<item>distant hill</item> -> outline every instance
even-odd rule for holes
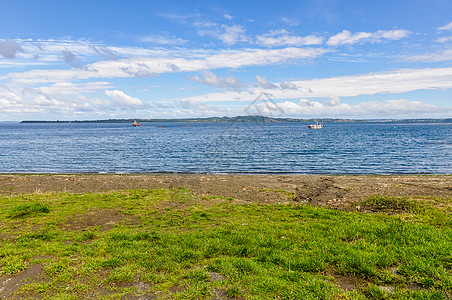
[[[299,119],[289,118],[276,118],[260,116],[237,116],[235,117],[218,117],[196,118],[165,119],[119,119],[97,120],[87,120],[63,121],[59,120],[55,121],[41,121],[31,120],[21,121],[21,123],[133,123],[135,120],[139,123],[221,123],[244,122],[299,122],[304,120]]]
[[[285,122],[301,122],[310,123],[314,122],[331,123],[346,123],[363,122],[370,123],[368,122],[377,123],[452,123],[452,118],[442,119],[374,119],[370,120],[360,119],[362,120],[354,119],[334,119],[328,118],[306,119],[284,118],[277,118],[261,116],[238,116],[234,117],[219,117],[197,118],[164,119],[118,119],[96,120],[83,120],[63,121],[59,120],[53,121],[25,120],[19,123],[132,123],[136,121],[139,123],[213,123],[254,122],[266,123]]]

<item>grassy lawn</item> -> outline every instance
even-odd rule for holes
[[[374,213],[348,212],[296,204],[241,204],[231,199],[195,196],[185,189],[163,190],[138,190],[93,194],[29,194],[0,197],[0,292],[12,299],[35,298],[66,299],[92,298],[97,299],[339,299],[449,299],[452,295],[452,237],[451,198],[419,199],[407,199],[384,196],[374,196],[359,203],[362,211],[365,207]],[[8,295],[5,286],[14,279],[19,284]]]

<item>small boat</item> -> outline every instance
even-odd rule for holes
[[[311,129],[319,129],[323,128],[323,125],[319,123],[315,123],[315,124],[308,125],[308,128]]]
[[[140,124],[136,121],[134,121],[133,124],[133,126],[137,127],[135,126],[141,126],[141,124]]]

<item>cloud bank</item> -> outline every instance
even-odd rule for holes
[[[277,110],[283,111],[285,116],[289,116],[303,118],[321,117],[336,118],[389,118],[398,117],[403,118],[428,114],[428,115],[443,113],[446,111],[452,115],[452,107],[446,109],[423,103],[419,101],[412,101],[404,99],[396,100],[362,102],[354,105],[342,103],[336,98],[334,103],[323,103],[306,99],[302,99],[297,102],[287,101],[279,103],[260,103],[249,108],[251,112],[258,111],[270,115]]]
[[[368,42],[374,43],[378,43],[387,40],[398,40],[409,36],[410,31],[406,30],[398,29],[400,30],[379,30],[373,33],[367,32],[361,32],[353,33],[347,30],[343,30],[343,31],[329,38],[326,44],[330,46],[352,45],[352,44]]]
[[[214,93],[191,97],[187,97],[187,100],[198,101],[251,101],[255,99],[256,95],[262,92],[266,92],[270,94],[273,99],[287,99],[323,97],[329,97],[333,95],[340,97],[353,97],[363,95],[388,94],[391,93],[401,93],[420,90],[439,89],[447,89],[452,88],[452,68],[429,68],[425,69],[404,69],[391,72],[384,72],[351,76],[342,76],[320,79],[314,79],[303,81],[293,81],[281,83],[272,83],[271,86],[265,83],[264,87],[260,86],[256,88],[240,92],[230,92]],[[282,85],[286,86],[290,83],[291,89],[283,89]]]
[[[180,72],[188,72],[208,70],[223,68],[236,69],[248,66],[257,66],[270,65],[306,59],[310,59],[318,57],[330,51],[329,50],[317,48],[303,48],[287,47],[289,48],[265,50],[261,49],[232,50],[213,55],[209,55],[202,58],[196,58],[192,59],[173,57],[169,58],[163,57],[143,57],[128,59],[101,61],[94,63],[85,65],[84,68],[78,68],[67,70],[51,70],[39,69],[18,73],[9,73],[8,78],[15,82],[33,84],[55,82],[66,82],[76,80],[107,78],[123,78],[156,76],[158,74]],[[68,63],[74,63],[72,56],[67,58]]]

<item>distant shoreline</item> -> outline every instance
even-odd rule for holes
[[[321,118],[302,119],[288,118],[278,118],[259,116],[238,116],[236,117],[219,117],[197,118],[163,119],[116,119],[94,120],[24,120],[19,123],[132,123],[135,121],[139,123],[235,123],[233,122],[246,123],[258,122],[269,123],[296,122],[311,123],[315,122],[328,123],[357,123],[361,122],[370,123],[452,123],[452,118],[426,119],[343,119]]]

